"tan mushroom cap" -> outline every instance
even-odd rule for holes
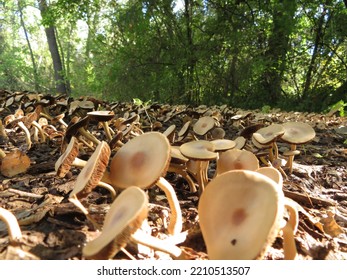
[[[200,117],[197,122],[193,125],[193,131],[198,135],[202,136],[206,134],[208,132],[213,129],[215,125],[215,121],[213,117],[209,116],[203,116],[205,117]]]
[[[259,173],[260,173],[270,178],[276,182],[278,184],[279,188],[282,188],[283,184],[283,178],[281,173],[276,168],[272,167],[261,167],[255,171]]]
[[[215,148],[214,144],[209,141],[205,140],[194,140],[196,141],[191,141],[183,144],[180,146],[180,150],[182,154],[186,157],[190,159],[199,160],[212,160],[217,158],[218,154],[218,153],[214,152]]]
[[[180,164],[184,164],[190,160],[182,154],[179,146],[171,146],[171,162]]]
[[[210,182],[200,198],[198,211],[202,233],[207,249],[209,259],[220,259],[224,260],[231,259],[258,259],[262,257],[268,247],[272,244],[278,233],[284,209],[283,204],[284,197],[282,192],[278,188],[277,184],[273,180],[262,174],[248,170],[234,170],[218,176]]]
[[[93,153],[77,177],[75,187],[70,194],[70,198],[75,195],[79,198],[87,196],[98,184],[102,178],[105,171],[108,165],[111,152],[109,145],[105,141],[101,141],[98,145]]]
[[[284,127],[280,124],[272,124],[268,126],[261,128],[255,132],[252,135],[257,142],[263,145],[268,144],[274,141],[284,134],[286,132],[285,131]]]
[[[286,122],[288,123],[283,123],[283,125],[285,132],[281,137],[282,140],[289,143],[294,144],[303,144],[307,142],[312,140],[315,136],[316,134],[314,130],[309,124],[302,122]]]
[[[214,139],[216,140],[211,140],[211,143],[213,143],[215,147],[215,151],[217,152],[224,151],[232,149],[236,146],[236,142],[232,140],[226,139]]]
[[[170,144],[166,136],[159,132],[147,132],[129,140],[125,145],[120,148],[111,161],[110,166],[110,178],[113,185],[122,188],[126,188],[130,186],[137,186],[142,188],[146,188],[150,187],[156,183],[160,177],[165,175],[170,161],[170,155],[171,151]]]
[[[240,169],[256,171],[259,167],[259,162],[256,156],[251,152],[246,150],[232,149],[221,153],[217,161],[217,168],[216,170],[217,174],[221,174],[231,170]]]
[[[148,200],[146,195],[139,187],[130,187],[121,192],[120,194],[114,201],[111,206],[105,217],[102,233],[95,239],[87,243],[83,250],[83,255],[89,258],[96,258],[94,259],[103,258],[103,254],[113,255],[117,253],[120,249],[126,245],[132,233],[139,229],[143,221],[147,218],[148,210]],[[112,250],[111,254],[106,251]]]

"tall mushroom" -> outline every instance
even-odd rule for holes
[[[168,227],[168,232],[173,235],[181,232],[182,228],[182,215],[181,210],[174,188],[164,177],[167,172],[170,162],[171,146],[166,136],[159,132],[146,132],[131,139],[119,149],[112,159],[110,165],[110,170],[109,179],[105,181],[110,183],[114,186],[123,189],[127,188],[131,186],[136,186],[145,189],[156,185],[165,192],[171,209],[170,223]]]
[[[315,136],[315,131],[309,124],[302,122],[287,122],[283,124],[284,129],[284,133],[281,137],[282,140],[290,144],[290,149],[291,153],[288,153],[288,160],[286,166],[289,170],[290,175],[292,172],[294,156],[297,154],[296,149],[297,149],[297,145],[302,144],[304,144],[312,140]]]

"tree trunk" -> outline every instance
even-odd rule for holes
[[[292,27],[294,24],[294,17],[296,9],[296,1],[288,0],[279,0],[274,4],[273,17],[273,25],[272,32],[269,39],[269,47],[265,54],[265,58],[267,62],[267,67],[263,75],[262,80],[264,93],[267,93],[267,99],[268,105],[274,106],[278,102],[282,90],[281,85],[283,76],[286,66],[286,55],[289,48],[289,37],[292,32]]]
[[[23,16],[22,6],[21,5],[21,1],[19,0],[18,3],[18,7],[20,19],[20,22],[24,32],[28,47],[32,63],[33,67],[33,71],[34,83],[35,91],[38,92],[39,90],[39,85],[38,76],[37,67],[33,51],[31,45],[30,41],[25,24]]]
[[[59,51],[57,42],[56,37],[55,30],[54,26],[46,26],[45,29],[46,36],[53,63],[55,81],[56,85],[56,89],[57,93],[62,94],[67,94],[68,92],[68,88],[66,84],[65,78],[64,71],[61,58]],[[38,0],[40,12],[41,12],[41,16],[44,17],[44,15],[47,9],[47,4],[46,0]]]

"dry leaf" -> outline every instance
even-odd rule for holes
[[[2,159],[0,168],[0,172],[3,176],[8,177],[13,177],[21,173],[25,173],[30,166],[31,162],[30,163],[30,158],[24,153],[17,149],[18,150],[14,150],[9,153]]]
[[[334,213],[330,211],[327,211],[327,217],[321,218],[321,220],[320,220],[323,225],[324,232],[328,234],[333,237],[336,237],[343,233],[344,233],[344,231],[336,222],[334,218]]]

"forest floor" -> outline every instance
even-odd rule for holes
[[[311,142],[297,147],[302,153],[294,158],[293,172],[284,178],[283,189],[286,196],[292,199],[302,206],[302,212],[299,211],[299,224],[295,239],[298,254],[297,259],[308,260],[314,259],[327,260],[347,260],[347,156],[346,135],[342,127],[347,128],[347,119],[334,114],[326,115],[279,111],[266,113],[258,111],[245,111],[233,109],[229,117],[223,114],[219,124],[225,130],[227,139],[235,139],[240,133],[242,128],[265,119],[267,123],[302,120],[308,121],[315,126],[316,136]],[[0,176],[0,206],[9,210],[15,214],[19,222],[23,237],[20,245],[22,250],[31,254],[28,258],[34,257],[45,260],[58,260],[83,259],[82,250],[84,245],[98,234],[82,212],[67,200],[80,170],[74,167],[65,178],[57,177],[54,168],[55,163],[61,154],[60,145],[54,141],[43,143],[34,143],[30,150],[25,151],[26,144],[22,131],[7,130],[8,139],[1,138],[0,148],[7,152],[17,146],[26,152],[32,162],[27,172],[11,177]],[[187,238],[178,245],[185,252],[188,259],[208,259],[205,244],[199,226],[197,209],[199,198],[198,193],[191,193],[185,180],[175,173],[167,173],[166,178],[175,188],[181,206],[183,218],[183,229],[187,234]],[[148,192],[150,205],[148,220],[154,236],[165,238],[165,221],[163,217],[163,209],[168,209],[167,200],[159,188],[153,188]],[[97,187],[82,203],[89,206],[89,210],[94,219],[102,224],[103,219],[111,203],[111,199],[107,191]],[[170,259],[169,255],[129,244],[126,248],[131,256],[120,251],[113,259]],[[11,253],[6,225],[0,221],[0,259],[18,259],[23,257],[14,252]],[[273,260],[283,259],[283,240],[278,236],[263,258]],[[163,131],[173,123],[179,128],[185,123],[184,114],[178,115],[166,119],[159,131]],[[208,174],[213,174],[215,165],[211,162]],[[1,110],[1,118],[10,113],[8,110]],[[279,143],[280,150],[285,144]],[[243,116],[237,119],[238,113]],[[142,110],[141,116],[146,116]]]

